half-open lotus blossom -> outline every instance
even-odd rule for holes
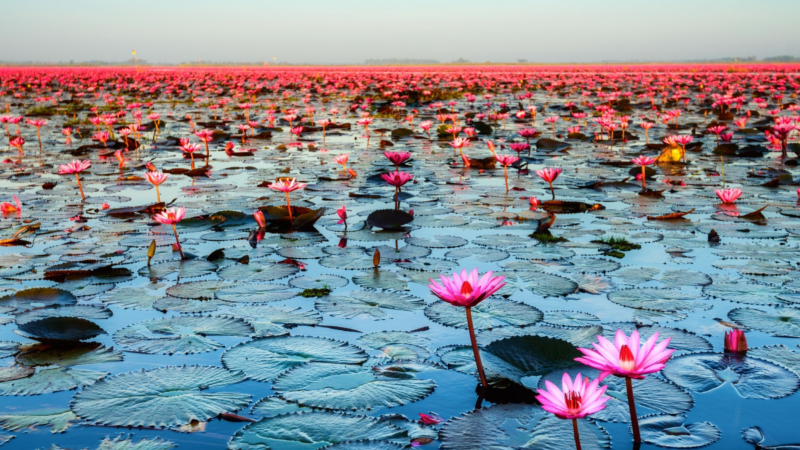
[[[272,189],[286,193],[287,208],[289,216],[290,222],[294,221],[293,220],[292,212],[290,203],[289,194],[291,192],[304,189],[307,185],[303,183],[298,183],[295,178],[285,179],[280,179],[268,186]]]
[[[347,213],[346,206],[343,205],[341,208],[337,209],[337,215],[338,215],[340,219],[337,223],[338,224],[344,224],[346,229],[347,227],[347,222],[346,224],[347,217]]]
[[[529,200],[531,207],[532,210],[537,210],[539,205],[541,204],[541,202],[537,197],[533,196],[532,195],[529,199]]]
[[[644,121],[638,124],[639,126],[645,130],[646,138],[646,144],[649,144],[649,129],[653,128],[655,124],[656,123]]]
[[[0,213],[6,214],[10,213],[21,212],[21,204],[19,200],[15,194],[13,197],[14,204],[6,202],[0,204]]]
[[[184,256],[175,225],[181,221],[184,217],[187,209],[183,207],[178,207],[176,208],[170,208],[156,214],[153,218],[156,222],[163,224],[172,226],[176,242],[176,247],[180,254],[182,260]]]
[[[492,270],[480,276],[476,267],[469,274],[465,269],[460,273],[453,273],[452,278],[440,274],[441,284],[431,279],[428,286],[435,296],[455,306],[465,307],[472,347],[481,382],[484,387],[488,385],[481,361],[474,330],[471,313],[471,308],[495,293],[505,285],[503,276],[493,276]]]
[[[641,155],[640,156],[631,160],[632,163],[636,165],[641,166],[642,170],[642,176],[641,174],[642,182],[642,190],[646,189],[646,180],[645,182],[646,176],[646,166],[654,164],[658,159]]]
[[[396,172],[382,174],[381,176],[384,181],[391,185],[395,187],[395,210],[399,209],[399,196],[400,188],[407,183],[413,179],[413,175],[405,172],[395,171]]]
[[[347,171],[347,163],[349,158],[349,154],[344,154],[337,156],[334,158],[334,162],[342,165],[343,166],[343,170]]]
[[[266,227],[266,221],[263,212],[260,210],[258,210],[254,212],[254,218],[259,226],[262,229]]]
[[[604,395],[608,386],[599,387],[600,378],[590,381],[588,377],[583,377],[579,372],[573,381],[568,373],[564,373],[562,377],[562,385],[561,389],[548,380],[544,380],[546,389],[537,389],[538,393],[536,397],[544,410],[554,414],[560,419],[572,420],[574,437],[577,450],[581,449],[577,420],[598,412],[606,407],[606,403],[611,397]]]
[[[640,337],[638,331],[634,330],[628,338],[622,330],[617,329],[613,343],[602,336],[597,336],[598,342],[592,344],[594,349],[577,348],[585,356],[574,359],[577,361],[601,371],[599,378],[601,381],[609,375],[613,375],[625,378],[631,419],[635,442],[641,442],[636,412],[631,379],[644,379],[647,374],[654,373],[662,370],[674,351],[667,348],[671,339],[670,337],[658,343],[659,332],[654,333],[644,344],[640,344]]]
[[[21,137],[14,137],[9,141],[9,145],[14,148],[17,148],[20,153],[23,153],[23,147],[25,143],[25,140]]]
[[[748,350],[748,345],[744,331],[739,329],[735,329],[730,331],[726,331],[724,337],[724,348],[726,352],[730,352],[738,354],[746,354]]]
[[[67,164],[59,165],[59,175],[65,175],[74,174],[77,182],[82,199],[82,201],[85,200],[85,197],[80,180],[79,173],[87,169],[91,166],[91,161],[87,159],[82,161],[78,160],[74,160]]]
[[[730,188],[726,189],[715,190],[715,193],[722,202],[726,204],[731,204],[735,202],[742,194],[742,190],[735,188]]]
[[[384,156],[392,162],[396,166],[396,170],[399,171],[399,165],[410,159],[412,153],[406,152],[392,152],[386,151],[388,152],[384,152]]]
[[[157,195],[157,200],[159,203],[161,202],[160,197],[159,187],[162,183],[166,181],[168,177],[168,174],[163,173],[159,171],[149,171],[145,173],[145,177],[149,182],[155,186]]]
[[[512,164],[513,164],[519,160],[519,158],[514,156],[506,155],[496,155],[496,159],[502,166],[503,164],[506,192],[509,192],[508,178],[507,173],[507,167]]]
[[[549,183],[550,188],[553,200],[555,199],[554,191],[553,187],[553,183],[558,177],[563,170],[560,168],[555,168],[551,167],[551,168],[540,169],[535,172],[540,178]]]
[[[421,129],[422,129],[427,133],[429,140],[430,138],[430,128],[432,127],[433,123],[430,121],[421,121],[419,125]]]
[[[41,119],[31,119],[26,121],[28,124],[33,126],[36,127],[37,133],[37,137],[40,149],[42,146],[40,132],[41,127],[47,124],[48,122],[47,120]]]

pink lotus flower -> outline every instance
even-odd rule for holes
[[[492,277],[493,272],[489,271],[480,277],[477,268],[468,274],[466,270],[462,270],[461,274],[453,273],[452,279],[440,274],[442,284],[437,283],[431,279],[428,286],[434,294],[441,299],[455,306],[472,307],[484,300],[496,292],[506,284],[502,282],[505,276]]]
[[[261,229],[266,227],[266,221],[263,212],[259,210],[257,210],[254,214],[254,218]]]
[[[479,276],[478,269],[476,268],[468,274],[466,270],[462,270],[461,274],[453,273],[452,279],[440,274],[442,284],[439,284],[431,279],[428,286],[434,295],[452,305],[465,307],[468,325],[473,351],[481,382],[484,387],[488,385],[481,361],[472,321],[471,308],[501,289],[505,285],[503,276],[494,277],[492,271],[487,272],[483,276]]]
[[[606,407],[606,403],[611,397],[604,395],[608,386],[598,387],[599,379],[590,382],[589,378],[583,378],[579,372],[573,381],[567,372],[562,375],[562,388],[560,389],[549,380],[545,380],[546,390],[537,389],[539,394],[535,397],[541,404],[544,410],[555,414],[557,418],[572,420],[574,437],[577,450],[581,449],[577,420],[600,411]]]
[[[641,155],[640,156],[631,160],[632,163],[636,165],[641,166],[642,170],[641,176],[642,188],[643,190],[646,189],[646,182],[645,180],[646,176],[645,167],[654,164],[658,159],[654,158]]]
[[[395,187],[395,210],[399,210],[399,198],[400,188],[407,183],[413,179],[413,175],[405,172],[394,171],[396,172],[383,174],[381,176],[384,181],[391,185]]]
[[[5,214],[17,212],[21,212],[21,204],[19,200],[15,194],[13,197],[14,205],[7,202],[0,204],[0,213]]]
[[[746,354],[748,350],[748,345],[744,331],[737,329],[725,332],[724,343],[724,348],[726,352],[730,352],[738,354]]]
[[[347,163],[349,158],[349,154],[343,154],[334,158],[334,162],[342,165],[343,166],[343,170],[347,170]]]
[[[506,192],[509,192],[508,178],[507,173],[507,167],[512,164],[518,161],[519,159],[518,157],[507,155],[496,155],[495,157],[498,162],[503,165],[504,171],[504,175],[506,190]]]
[[[579,419],[600,411],[605,408],[605,404],[611,397],[604,395],[608,386],[599,387],[600,378],[590,381],[588,377],[584,378],[579,372],[573,381],[568,373],[564,373],[562,377],[562,388],[560,389],[549,380],[545,380],[546,389],[537,389],[539,395],[535,398],[542,404],[543,409],[562,419]]]
[[[553,200],[555,199],[553,186],[552,184],[558,177],[563,170],[560,168],[554,168],[550,168],[540,169],[535,172],[540,178],[549,183]]]
[[[537,197],[533,196],[532,195],[529,199],[529,201],[531,205],[531,209],[536,211],[541,203],[541,202]]]
[[[340,220],[336,223],[339,224],[345,224],[345,228],[347,228],[347,222],[346,224],[347,217],[347,213],[346,206],[342,206],[341,208],[337,209],[337,214],[340,218]]]
[[[157,199],[158,203],[161,203],[160,196],[159,188],[160,184],[161,184],[167,180],[168,176],[167,174],[158,171],[152,170],[154,171],[149,171],[145,173],[145,177],[149,182],[155,186],[157,194]]]
[[[155,215],[153,218],[156,222],[167,225],[171,225],[173,229],[176,241],[175,248],[180,252],[181,259],[185,259],[182,250],[175,225],[181,221],[184,217],[187,209],[183,207],[178,207],[176,208],[169,208]]]
[[[735,188],[729,188],[727,189],[715,190],[715,193],[722,202],[728,204],[734,203],[742,194],[742,190]]]
[[[397,188],[401,187],[413,179],[413,175],[405,172],[396,171],[392,173],[386,173],[381,175],[382,179],[391,185]]]
[[[640,344],[640,337],[638,331],[634,330],[628,338],[622,330],[618,329],[615,335],[614,343],[609,342],[604,336],[597,336],[598,344],[592,343],[593,349],[577,348],[585,356],[574,359],[577,361],[601,371],[599,378],[601,381],[609,375],[613,375],[625,378],[632,426],[635,442],[641,442],[631,379],[644,379],[647,374],[661,371],[675,350],[667,349],[671,338],[666,339],[657,344],[659,333],[654,333],[644,344]]]
[[[101,206],[101,210],[106,210],[110,209],[110,205],[107,203],[103,203]]]
[[[25,144],[25,140],[21,137],[14,137],[16,138],[12,138],[9,142],[9,145],[14,148],[17,148],[21,153],[23,150],[23,145]]]
[[[298,183],[295,178],[293,178],[286,180],[281,179],[270,185],[269,186],[271,189],[283,192],[286,194],[287,207],[290,223],[293,222],[293,218],[291,206],[290,204],[289,193],[298,190],[304,189],[307,185],[303,183]]]
[[[80,182],[79,173],[87,169],[91,166],[91,161],[87,159],[82,161],[78,160],[74,160],[67,164],[59,165],[59,175],[65,175],[74,174],[77,182],[82,199],[82,201],[86,199]]]
[[[610,375],[639,379],[643,379],[647,374],[657,372],[663,369],[665,363],[674,351],[666,349],[671,339],[667,338],[656,345],[659,333],[655,333],[641,346],[638,331],[634,330],[628,338],[622,330],[617,330],[613,344],[602,336],[598,336],[598,344],[591,344],[596,350],[578,348],[584,356],[575,360],[601,371],[600,380]]]
[[[412,153],[404,152],[390,152],[386,151],[388,152],[384,152],[384,156],[392,162],[396,166],[396,170],[399,170],[399,165],[410,159]]]

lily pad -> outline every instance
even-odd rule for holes
[[[729,383],[742,397],[752,399],[771,399],[785,397],[794,393],[800,388],[800,380],[796,374],[785,368],[766,361],[750,357],[745,358],[729,354],[707,353],[693,353],[670,359],[662,373],[667,379],[693,392],[704,393]]]
[[[212,339],[207,336],[246,336],[253,333],[253,328],[242,320],[229,317],[203,316],[177,316],[140,322],[121,329],[114,334],[114,339],[124,350],[155,354],[189,354],[206,352],[226,347]]]
[[[168,366],[145,371],[129,372],[109,377],[79,392],[73,397],[71,408],[79,417],[97,424],[116,426],[172,427],[196,421],[205,421],[223,413],[235,412],[250,403],[251,395],[231,392],[219,392],[217,388],[244,381],[246,377],[241,371],[230,371],[220,367],[204,366]]]
[[[222,357],[223,364],[231,370],[242,370],[249,378],[259,381],[271,381],[288,370],[309,363],[360,364],[369,359],[364,351],[346,343],[323,338],[303,336],[281,336],[249,341],[238,345],[225,352]]]
[[[667,448],[695,448],[709,445],[719,440],[721,436],[721,432],[716,426],[709,422],[701,422],[685,424],[686,416],[661,414],[642,417],[639,421],[640,430],[642,438],[645,442]]]
[[[794,308],[784,307],[764,311],[751,308],[739,308],[731,310],[727,315],[731,320],[743,326],[765,332],[775,336],[786,337],[800,338],[800,310]]]
[[[423,302],[420,298],[407,294],[392,292],[386,292],[363,290],[359,291],[351,291],[348,296],[324,296],[316,301],[315,308],[320,312],[329,314],[336,317],[351,318],[362,316],[369,317],[375,320],[384,319],[389,316],[383,309],[407,311],[411,311],[423,307]]]
[[[504,299],[490,298],[472,307],[473,326],[477,331],[507,325],[522,326],[531,325],[542,320],[543,316],[542,312],[533,306]],[[465,310],[463,307],[455,306],[443,301],[436,301],[428,306],[425,310],[426,316],[435,322],[447,326],[464,329],[468,327]]]
[[[0,383],[0,395],[38,395],[69,390],[82,386],[92,385],[107,375],[106,372],[68,368],[51,368],[39,370],[32,376],[15,380]]]
[[[307,406],[332,410],[357,410],[381,406],[392,407],[419,400],[432,393],[436,385],[433,380],[400,379],[379,377],[369,366],[338,364],[317,364],[311,363],[293,369],[278,377],[272,387],[282,398]]]
[[[407,432],[392,425],[367,416],[360,416],[331,412],[305,412],[264,418],[254,423],[249,424],[235,434],[228,445],[228,450],[279,450],[283,447],[302,444],[317,446],[328,444],[335,444],[359,439],[392,440],[402,438]]]

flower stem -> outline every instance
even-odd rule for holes
[[[157,185],[155,185],[156,190],[157,194],[157,202],[160,203],[161,203],[159,190],[159,186]]]
[[[475,334],[473,324],[471,312],[471,307],[466,307],[466,313],[470,337],[472,345],[474,356],[478,370],[482,386],[487,387],[488,385],[482,364],[478,348]]]
[[[631,378],[625,376],[626,383],[627,395],[631,419],[631,425],[633,433],[634,442],[638,443],[641,442],[640,431],[639,433],[638,416],[637,418],[635,403],[633,391]]]
[[[80,181],[79,174],[77,173],[75,173],[76,178],[77,182],[80,192],[82,199],[82,201],[85,201],[85,197]]]
[[[286,191],[287,209],[289,214],[290,222],[290,226],[293,221],[292,213],[291,208],[289,196],[289,193],[287,192]]]
[[[507,174],[507,167],[508,166],[504,165],[504,176],[505,180],[506,190],[507,194],[509,192],[509,188]]]
[[[643,191],[646,189],[645,184],[645,178],[646,176],[645,167],[646,166],[642,165],[642,187]]]
[[[574,437],[576,446],[576,450],[581,450],[581,447],[579,435],[577,420],[573,418],[572,421]]]
[[[182,247],[179,241],[179,240],[176,228],[174,222],[172,225],[174,233],[176,240],[176,244],[182,260],[185,259],[184,255],[182,251]]]

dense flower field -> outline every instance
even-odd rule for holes
[[[664,65],[197,68],[0,68],[0,446],[31,449],[167,450],[175,448],[391,450],[413,447],[467,450],[647,448],[775,448],[798,443],[794,421],[800,386],[800,215],[798,65]]]

